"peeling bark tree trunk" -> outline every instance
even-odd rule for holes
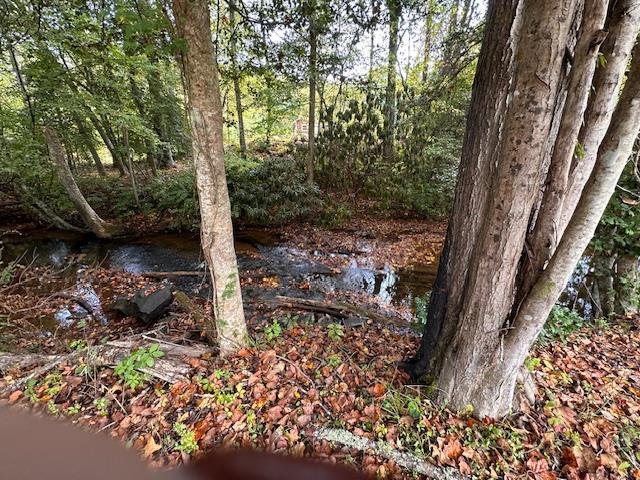
[[[53,128],[47,126],[43,128],[45,139],[49,150],[49,154],[51,159],[55,165],[60,180],[85,223],[95,235],[101,238],[109,238],[113,236],[114,232],[114,227],[101,219],[88,203],[79,189],[69,168],[59,137]]]
[[[455,200],[421,347],[414,361],[405,366],[416,376],[425,374],[437,384],[439,393],[456,409],[472,403],[478,416],[502,416],[511,409],[519,369],[591,237],[629,155],[640,124],[639,106],[640,74],[636,59],[604,140],[599,147],[595,167],[577,209],[544,270],[521,275],[531,252],[526,238],[549,196],[540,194],[553,171],[566,172],[583,116],[586,130],[593,118],[584,112],[585,97],[593,75],[594,49],[602,40],[602,15],[607,9],[608,0],[515,0],[490,2],[485,35],[473,91]],[[612,20],[620,8],[635,27],[634,39],[640,27],[640,9],[633,8],[634,0],[623,0],[608,12]],[[564,81],[574,33],[578,32],[576,57],[568,80]],[[567,85],[580,86],[564,101]],[[573,182],[558,190],[565,198]],[[610,109],[615,105],[615,88],[611,90]],[[551,225],[543,234],[549,237],[556,226]]]
[[[187,50],[183,56],[183,67],[186,80],[192,128],[193,155],[195,164],[201,216],[201,239],[203,251],[210,270],[213,293],[214,321],[207,322],[206,332],[210,342],[217,339],[222,357],[232,353],[246,345],[247,334],[233,236],[231,213],[224,166],[222,109],[219,90],[218,73],[214,60],[213,45],[211,39],[209,6],[207,0],[172,0],[178,33],[186,42]]]

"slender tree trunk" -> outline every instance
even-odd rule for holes
[[[43,130],[46,142],[49,149],[49,155],[55,166],[60,180],[85,223],[95,235],[101,238],[109,238],[113,236],[114,232],[113,226],[102,220],[88,203],[78,187],[68,165],[61,142],[56,132],[53,128],[46,126]]]
[[[90,120],[111,154],[114,166],[117,168],[121,176],[126,176],[128,172],[116,147],[107,133],[100,121],[92,111],[88,107],[87,111]]]
[[[142,93],[135,81],[134,76],[134,72],[130,70],[129,81],[132,97],[137,110],[142,121],[146,123],[148,119],[148,115],[143,103]],[[155,148],[151,140],[145,138],[144,140],[147,157],[147,162],[152,172],[152,176],[157,176],[157,165],[154,152]],[[125,156],[128,163],[129,159],[129,153],[126,153]],[[133,173],[133,172],[129,166],[129,171]]]
[[[125,151],[125,156],[127,163],[127,167],[129,171],[129,175],[136,205],[139,211],[141,209],[141,204],[139,198],[137,184],[134,170],[133,165],[132,154],[129,142],[128,128],[125,127],[123,130],[123,144]]]
[[[237,39],[236,30],[237,26],[235,16],[235,0],[228,0],[229,8],[231,34],[230,43],[230,53],[232,65],[233,80],[235,101],[238,126],[238,133],[241,157],[245,157],[247,148],[246,144],[242,98],[240,83],[240,76],[237,64]]]
[[[610,0],[611,10],[607,27],[609,32],[601,48],[601,61],[604,65],[597,67],[594,77],[592,91],[584,118],[584,125],[581,130],[578,139],[583,154],[575,156],[571,167],[566,197],[563,202],[562,209],[557,229],[561,236],[575,209],[583,189],[594,167],[599,147],[607,131],[633,46],[636,42],[640,28],[640,10],[637,0]]]
[[[79,132],[83,139],[87,148],[88,149],[93,160],[99,175],[103,177],[107,175],[103,165],[99,155],[95,147],[91,132],[89,132],[83,122],[77,115],[74,119]]]
[[[429,66],[431,59],[431,50],[433,41],[434,19],[436,12],[436,6],[437,8],[436,0],[429,0],[425,20],[423,60],[422,80],[423,84],[427,82],[429,75]]]
[[[540,272],[555,250],[561,234],[558,230],[559,221],[569,181],[569,172],[576,149],[577,140],[590,93],[600,45],[607,35],[603,29],[607,13],[608,0],[585,0],[584,17],[576,48],[567,88],[567,97],[562,114],[557,137],[553,151],[540,210],[538,213],[534,229],[530,232],[528,240],[530,247],[523,256],[521,274],[524,283],[519,294],[520,300],[527,294]]]
[[[369,56],[369,62],[368,81],[371,83],[373,80],[374,61],[375,45],[375,28],[371,27],[370,37]]]
[[[638,256],[630,255],[623,255],[617,259],[616,266],[616,280],[614,283],[614,287],[616,294],[616,303],[615,308],[616,312],[626,316],[637,315],[640,311],[640,280],[640,268]]]
[[[402,5],[400,0],[387,0],[387,6],[389,13],[389,41],[388,46],[387,79],[384,112],[384,129],[383,156],[387,162],[391,162],[395,156],[395,145],[396,107],[396,91],[398,40],[399,24],[402,11]]]
[[[577,207],[571,218],[560,243],[548,266],[544,271],[523,303],[513,323],[511,331],[505,336],[503,364],[506,369],[515,369],[521,366],[531,346],[542,328],[547,317],[592,238],[613,193],[624,168],[632,153],[634,142],[640,132],[640,42],[634,49],[632,66],[619,101],[614,112],[608,129],[598,151],[596,164],[583,191]]]
[[[307,176],[307,180],[309,184],[314,184],[315,155],[315,131],[316,97],[317,73],[317,45],[318,41],[315,20],[315,12],[312,12],[309,19],[309,41],[310,45],[309,62],[309,108],[308,139]]]
[[[35,130],[35,113],[31,99],[31,97],[27,89],[26,84],[22,75],[20,67],[13,47],[9,45],[9,52],[11,59],[12,66],[14,70],[15,75],[19,85],[28,111],[32,130]]]
[[[186,42],[187,50],[183,57],[183,67],[186,80],[192,127],[193,152],[201,214],[201,234],[202,246],[211,274],[214,322],[210,322],[204,327],[211,342],[217,337],[221,356],[233,353],[246,344],[247,334],[234,245],[230,205],[225,175],[222,136],[223,121],[217,69],[215,64],[211,32],[208,0],[172,0],[178,33]]]

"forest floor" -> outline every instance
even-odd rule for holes
[[[587,326],[563,339],[538,345],[526,362],[538,389],[535,405],[522,404],[519,412],[501,421],[473,419],[471,411],[455,412],[432,402],[427,387],[410,384],[396,364],[416,350],[419,339],[410,329],[369,322],[351,329],[337,324],[319,325],[284,309],[257,310],[249,320],[252,344],[231,357],[220,359],[213,350],[204,350],[199,315],[209,313],[210,306],[203,298],[191,297],[191,306],[175,302],[168,316],[150,328],[131,318],[120,318],[105,325],[88,320],[44,334],[32,319],[51,315],[70,300],[52,295],[50,286],[61,281],[61,273],[46,267],[31,267],[13,275],[13,283],[0,288],[0,349],[10,353],[0,354],[0,404],[40,410],[97,431],[107,432],[138,451],[153,467],[175,467],[216,448],[241,446],[346,464],[380,478],[413,478],[416,474],[379,455],[318,439],[321,428],[341,429],[365,438],[386,443],[395,450],[410,452],[432,464],[482,478],[640,478],[640,317]],[[309,224],[286,227],[279,234],[294,247],[311,252],[331,267],[338,265],[351,255],[366,257],[379,266],[388,263],[398,267],[411,265],[420,254],[427,261],[438,252],[445,227],[411,220],[381,221],[353,220],[332,233]],[[93,286],[104,303],[118,295],[129,295],[141,287],[155,288],[156,282],[144,277],[97,267],[90,271]],[[147,365],[146,374],[138,375],[136,361]],[[333,255],[338,249],[350,255]]]

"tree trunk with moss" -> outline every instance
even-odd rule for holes
[[[173,5],[178,34],[185,41],[186,49],[182,56],[183,69],[186,80],[192,131],[192,143],[201,216],[201,236],[202,248],[209,268],[213,295],[213,318],[205,326],[207,336],[212,342],[217,340],[222,357],[234,352],[246,345],[247,335],[234,242],[229,199],[224,166],[223,136],[223,122],[218,75],[211,38],[209,6],[207,0],[174,0]]]

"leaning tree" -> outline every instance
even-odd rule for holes
[[[640,128],[640,46],[634,48],[640,27],[640,2],[633,0],[490,0],[484,38],[474,83],[454,204],[421,345],[415,357],[404,366],[415,376],[434,382],[440,397],[456,409],[473,404],[476,416],[502,417],[511,409],[521,366],[594,232],[628,158]],[[633,49],[633,61],[624,80]]]

